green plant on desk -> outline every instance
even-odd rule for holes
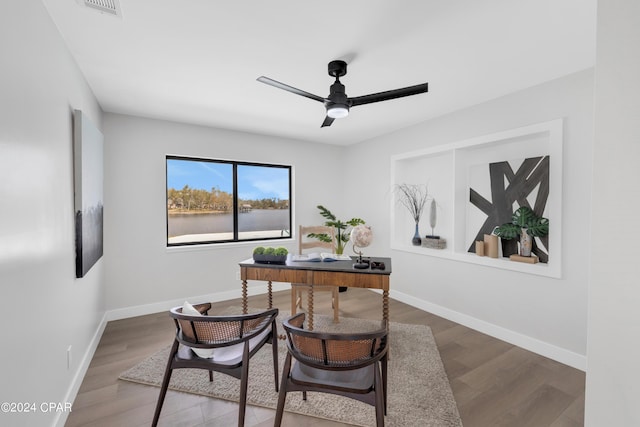
[[[279,247],[275,249],[274,255],[279,256],[285,256],[288,254],[288,250],[286,248],[282,247]]]
[[[350,236],[349,232],[347,231],[348,227],[354,227],[360,224],[365,224],[365,221],[359,218],[353,218],[348,221],[344,222],[336,218],[334,214],[322,205],[316,206],[320,210],[320,214],[327,220],[324,224],[326,226],[334,227],[336,231],[336,241],[335,254],[343,254],[345,248]],[[318,239],[318,240],[329,243],[332,241],[330,235],[322,233],[311,233],[306,237]]]
[[[274,247],[265,247],[259,246],[253,249],[253,255],[268,255],[285,256],[288,254],[288,250],[286,248],[282,247],[272,248]]]

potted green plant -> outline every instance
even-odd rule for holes
[[[512,222],[504,224],[495,228],[494,233],[503,239],[509,240],[519,238],[520,240],[520,255],[528,257],[532,255],[531,254],[533,244],[532,237],[545,237],[549,232],[549,220],[536,214],[530,207],[522,206],[515,211],[512,216]]]
[[[350,238],[350,232],[349,227],[354,227],[361,224],[365,224],[365,221],[360,218],[353,218],[344,222],[336,218],[336,216],[329,210],[321,205],[316,206],[320,210],[320,214],[326,219],[324,225],[334,227],[336,232],[335,254],[343,254],[346,245]],[[317,239],[324,242],[331,242],[331,236],[320,233],[310,233],[307,237]],[[345,292],[348,288],[340,285],[339,290],[341,292]]]
[[[328,221],[325,221],[324,225],[334,227],[336,231],[336,241],[335,254],[342,254],[350,237],[350,230],[348,231],[348,227],[354,227],[360,224],[365,224],[365,221],[359,218],[353,218],[345,222],[338,220],[334,214],[322,205],[316,206],[320,210],[320,214]],[[331,242],[331,236],[321,233],[310,233],[307,237],[317,239],[324,242]]]
[[[275,264],[283,264],[286,262],[288,251],[286,248],[282,247],[275,248],[271,247],[264,247],[260,246],[253,249],[253,258],[256,263]]]

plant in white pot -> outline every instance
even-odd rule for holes
[[[503,239],[509,240],[519,238],[520,244],[520,255],[527,257],[531,256],[533,241],[533,237],[545,237],[549,232],[549,220],[536,214],[530,207],[522,206],[515,211],[512,216],[512,222],[496,227],[494,233]]]

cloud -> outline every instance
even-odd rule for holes
[[[279,179],[281,180],[263,181],[256,181],[252,183],[252,186],[259,190],[260,192],[271,195],[274,195],[280,199],[289,199],[289,183],[287,179]]]

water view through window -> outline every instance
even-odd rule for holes
[[[290,195],[291,191],[291,168],[286,166],[167,156],[166,162],[167,180],[167,242],[168,246],[249,240],[289,238],[291,227]]]

